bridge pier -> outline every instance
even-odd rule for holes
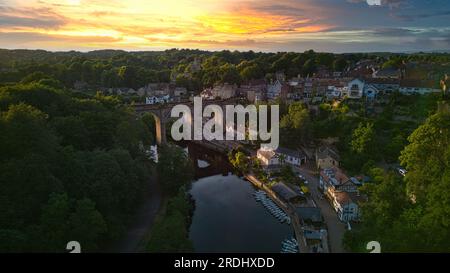
[[[158,145],[161,145],[167,143],[166,132],[166,124],[171,118],[171,111],[173,107],[179,104],[187,105],[191,109],[191,113],[193,113],[193,109],[194,103],[191,101],[184,101],[180,102],[163,104],[135,104],[134,106],[136,114],[151,113],[155,119],[156,129],[156,141]],[[224,107],[229,104],[235,104],[237,100],[235,97],[230,99],[220,100],[210,100],[204,101],[202,106],[204,107],[208,105],[215,104],[222,106],[222,110],[225,112]]]
[[[166,132],[166,123],[162,121],[161,120],[159,117],[155,116],[156,132],[156,141],[158,145],[166,144],[167,143]]]

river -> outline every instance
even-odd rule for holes
[[[255,189],[251,183],[231,173],[231,169],[225,157],[217,153],[205,149],[196,145],[188,145],[187,149],[190,157],[196,164],[196,180],[192,185],[190,192],[196,202],[189,236],[193,243],[195,252],[210,253],[218,252],[233,253],[279,253],[281,246],[281,241],[292,236],[294,230],[286,223],[282,224],[267,211],[260,203],[255,201],[253,194]]]

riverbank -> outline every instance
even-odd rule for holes
[[[181,187],[177,195],[165,199],[163,208],[155,221],[144,245],[144,252],[163,253],[188,252],[193,252],[193,247],[188,235],[190,226],[192,221],[193,210],[195,205],[190,195],[186,191],[185,187]]]
[[[146,187],[144,201],[138,209],[131,222],[131,224],[128,228],[124,236],[117,242],[113,245],[111,250],[112,252],[127,253],[133,253],[142,251],[141,245],[142,241],[151,229],[160,210],[163,198],[155,168],[152,171],[152,176]]]
[[[304,236],[303,228],[301,226],[300,221],[298,215],[295,210],[292,206],[279,199],[275,192],[270,188],[262,182],[257,179],[253,174],[245,174],[244,177],[255,186],[265,191],[272,200],[291,218],[291,224],[294,230],[295,235],[298,242],[299,252],[302,253],[309,253],[310,251],[309,247],[307,246],[306,239]]]
[[[161,204],[152,224],[152,226],[148,229],[146,233],[141,240],[136,249],[136,252],[141,253],[145,253],[146,251],[147,246],[153,233],[153,227],[158,223],[162,222],[166,214],[167,209],[168,199],[166,196],[162,196]]]

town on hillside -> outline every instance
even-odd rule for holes
[[[271,246],[270,250],[279,249],[283,253],[305,253],[366,252],[366,241],[385,227],[386,223],[394,223],[394,230],[381,236],[388,249],[405,249],[399,234],[414,234],[411,230],[404,231],[402,223],[417,220],[398,216],[407,217],[410,208],[427,201],[420,183],[423,178],[418,170],[422,166],[439,171],[426,175],[436,181],[445,176],[445,161],[437,150],[446,149],[450,60],[448,54],[430,53],[404,54],[335,54],[310,51],[298,53],[213,52],[175,49],[161,52],[94,51],[90,53],[0,50],[0,103],[1,111],[25,113],[37,121],[35,127],[45,130],[37,139],[46,143],[36,147],[54,147],[49,151],[42,151],[49,162],[39,160],[35,163],[58,167],[55,175],[75,197],[89,196],[89,200],[70,200],[66,194],[52,195],[44,209],[45,214],[60,202],[71,204],[71,217],[76,220],[83,206],[89,207],[95,229],[76,235],[97,242],[87,247],[92,250],[105,249],[108,243],[118,241],[116,250],[133,251],[138,248],[153,252],[194,251],[189,230],[195,221],[196,204],[189,188],[196,185],[192,167],[206,168],[213,183],[220,183],[221,179],[244,182],[242,190],[251,182],[254,201],[260,204],[269,218],[289,227],[289,236]],[[262,140],[194,140],[189,142],[202,148],[193,158],[181,148],[184,144],[171,140],[170,125],[175,119],[166,116],[175,104],[192,104],[196,97],[209,104],[230,102],[234,104],[280,106],[279,147],[275,149],[261,148]],[[154,222],[141,220],[136,222],[138,233],[130,229],[126,238],[119,240],[126,228],[133,223],[128,216],[141,201],[155,223],[153,236],[141,243]],[[3,118],[12,135],[20,127],[21,119],[8,120],[6,113]],[[36,246],[37,251],[55,250],[66,237],[61,235],[47,248]],[[67,168],[69,172],[80,173],[89,180],[74,181],[62,171]],[[130,180],[123,190],[115,191],[110,181]],[[11,249],[18,249],[22,244],[11,234]],[[97,195],[97,186],[111,193],[108,198]],[[18,147],[15,142],[4,146],[4,150],[14,155],[10,147]],[[224,132],[236,135],[238,129],[225,127]],[[45,177],[35,181],[47,186],[49,178]],[[18,176],[7,181],[27,181]],[[18,221],[11,223],[11,228],[19,229]],[[433,157],[428,161],[417,161],[424,156]],[[140,190],[149,183],[150,192]],[[430,145],[436,136],[441,138],[434,145]],[[60,228],[72,229],[72,222]],[[232,165],[233,175],[228,172],[227,165]],[[47,190],[39,200],[47,200]],[[27,230],[19,233],[35,236]],[[48,223],[42,222],[43,234]],[[423,245],[430,241],[421,236]],[[98,183],[84,185],[93,179]],[[428,130],[441,134],[428,135]],[[134,164],[124,164],[124,158]],[[82,187],[74,187],[72,183],[79,183]],[[228,178],[216,177],[218,173]]]

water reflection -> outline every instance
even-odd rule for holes
[[[279,253],[282,240],[292,236],[292,227],[281,223],[268,212],[260,203],[256,202],[253,196],[254,188],[250,183],[234,175],[225,176],[217,175],[200,179],[194,183],[191,190],[196,206],[190,230],[190,237],[193,242],[195,251],[209,253],[213,252],[242,253],[258,252],[263,253]]]
[[[181,142],[177,144],[185,148],[190,158],[194,164],[194,171],[195,179],[221,174],[226,176],[232,169],[229,163],[226,155],[213,151],[207,148],[201,146],[192,142]]]
[[[231,169],[226,156],[191,143],[192,144],[184,144],[191,159],[194,163],[196,180],[193,184],[190,192],[195,200],[195,209],[190,230],[190,236],[196,252],[208,252],[249,253],[253,252],[266,253],[279,253],[281,246],[281,241],[292,236],[292,227],[286,224],[282,224],[276,219],[259,203],[254,200],[253,194],[255,189],[250,183],[230,173]],[[209,166],[196,164],[199,160],[207,162]]]

